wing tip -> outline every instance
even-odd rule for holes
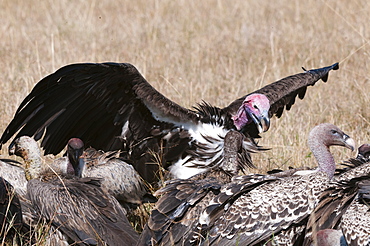
[[[332,70],[338,70],[339,68],[339,62],[337,62],[331,66],[332,68]]]
[[[316,74],[320,76],[320,78],[323,82],[327,82],[329,73],[332,70],[338,70],[339,68],[339,62],[337,62],[333,64],[333,65],[317,69],[307,70],[303,67],[301,68],[306,72],[308,72],[312,74]]]
[[[339,63],[337,62],[330,66],[322,68],[323,72],[324,70],[324,74],[321,78],[321,79],[323,82],[327,82],[329,74],[330,69],[331,70],[338,70],[339,68]]]

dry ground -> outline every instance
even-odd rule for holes
[[[254,159],[261,171],[273,168],[285,168],[289,166],[314,166],[315,162],[306,144],[307,134],[312,127],[323,122],[330,122],[339,126],[359,143],[370,142],[370,112],[367,107],[370,102],[368,91],[370,83],[370,30],[369,26],[370,2],[361,0],[295,1],[287,0],[275,1],[261,0],[239,1],[203,0],[121,1],[71,1],[67,0],[51,1],[0,0],[0,99],[0,133],[5,129],[21,101],[40,79],[66,64],[80,62],[103,62],[108,61],[132,63],[141,71],[152,85],[168,97],[182,105],[190,107],[202,99],[220,107],[227,105],[233,100],[280,78],[300,72],[302,66],[308,69],[329,65],[340,61],[341,70],[330,73],[328,84],[319,83],[308,91],[305,99],[296,103],[290,112],[284,112],[282,119],[273,119],[270,131],[263,134],[260,144],[273,149],[262,154],[255,155]],[[356,154],[337,147],[334,151],[337,160],[342,160]],[[7,155],[6,146],[0,152],[3,156]]]

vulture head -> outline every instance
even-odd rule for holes
[[[326,229],[318,231],[316,235],[317,239],[316,245],[319,246],[328,246],[341,245],[339,246],[347,245],[347,244],[342,232],[340,230],[330,229]]]
[[[316,158],[318,163],[318,169],[325,172],[329,175],[330,179],[334,176],[335,168],[335,163],[334,159],[329,150],[329,146],[342,146],[347,148],[353,151],[355,148],[355,141],[336,126],[332,124],[328,123],[324,123],[316,126],[310,131],[308,139],[308,144],[312,152]]]
[[[367,162],[370,158],[370,144],[362,144],[358,149],[358,154],[357,158],[361,158],[367,160]]]
[[[80,164],[80,157],[83,153],[84,149],[84,144],[82,140],[78,138],[72,138],[68,141],[67,150],[67,154],[69,161],[72,165],[75,172],[76,177],[80,177],[82,173],[82,169],[83,169]]]
[[[346,134],[340,129],[336,126],[332,124],[328,123],[324,123],[318,125],[312,129],[309,135],[308,141],[311,148],[311,149],[316,147],[317,145],[321,145],[326,147],[333,146],[342,146],[354,151],[355,147],[355,143],[353,139]]]
[[[354,140],[335,125],[328,123],[324,123],[319,125],[318,125],[312,129],[309,135],[308,139],[308,143],[311,149],[313,149],[317,148],[317,145],[322,146],[328,148],[331,146],[342,146],[354,151],[356,145]]]
[[[270,104],[268,99],[265,95],[256,93],[246,96],[246,97],[237,112],[236,115],[232,116],[233,121],[235,126],[237,130],[241,130],[245,126],[253,122],[257,127],[259,133],[264,132],[268,130],[270,125],[270,121],[268,113],[270,108]]]
[[[26,136],[22,136],[14,140],[14,145],[9,150],[9,154],[11,155],[15,155],[20,157],[23,159],[28,159],[33,157],[34,156],[41,156],[41,153],[39,149],[38,145],[36,141],[30,137]]]
[[[25,169],[26,179],[29,180],[34,178],[38,178],[41,171],[41,162],[42,164],[41,156],[41,152],[39,147],[36,141],[32,138],[28,136],[21,136],[14,141],[14,145],[9,150],[9,154],[11,155],[15,155],[21,157],[24,161],[25,165]]]

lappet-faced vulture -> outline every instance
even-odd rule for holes
[[[192,109],[187,109],[168,99],[149,84],[133,65],[126,63],[105,63],[97,64],[84,63],[68,65],[47,76],[37,83],[31,92],[23,101],[17,110],[14,117],[0,138],[0,147],[16,134],[16,138],[24,135],[31,136],[37,140],[43,137],[42,144],[46,154],[58,154],[70,138],[77,137],[83,140],[86,146],[105,151],[121,149],[126,159],[132,162],[135,168],[144,179],[150,182],[158,181],[158,160],[152,154],[157,153],[161,158],[162,167],[169,169],[174,178],[186,178],[221,164],[223,157],[223,140],[228,131],[237,130],[245,135],[241,150],[248,161],[246,167],[252,166],[249,153],[261,149],[253,140],[262,132],[268,130],[270,119],[273,115],[280,117],[284,109],[289,110],[294,103],[297,96],[302,99],[308,86],[312,86],[319,80],[327,81],[329,71],[339,69],[338,63],[322,68],[310,70],[287,77],[241,97],[223,108],[216,107],[204,102]]]

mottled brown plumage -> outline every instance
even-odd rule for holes
[[[23,225],[22,220],[22,212],[20,202],[18,197],[12,185],[8,182],[4,178],[0,177],[0,238],[3,243],[4,237],[10,238],[20,231]]]
[[[325,189],[330,178],[334,175],[335,167],[335,163],[333,158],[329,151],[329,146],[336,145],[343,146],[354,149],[354,142],[337,127],[331,124],[320,124],[313,129],[310,133],[308,143],[312,151],[318,162],[318,169],[310,171],[297,171],[295,175],[264,184],[239,197],[220,218],[214,218],[214,222],[208,223],[209,241],[212,244],[232,245],[238,242],[243,245],[255,244],[263,242],[273,237],[279,244],[279,231],[288,230],[292,226],[297,225],[309,215],[317,203],[319,194]]]
[[[351,159],[345,163],[348,168],[343,172],[334,178],[327,189],[320,195],[320,201],[310,217],[307,225],[304,245],[310,245],[316,241],[316,232],[328,229],[334,229],[342,231],[345,239],[349,245],[368,245],[370,242],[370,216],[369,199],[368,194],[370,190],[370,164],[369,160],[370,146],[366,144],[359,147],[359,151],[358,155],[355,159]]]
[[[25,196],[26,192],[27,181],[25,175],[24,168],[23,170],[22,164],[14,160],[8,159],[0,159],[0,175],[12,185],[15,190],[16,193],[21,196]]]
[[[194,244],[215,245],[245,245],[262,243],[284,230],[289,229],[291,225],[296,225],[306,218],[316,205],[319,195],[326,187],[335,170],[335,163],[329,151],[329,146],[338,145],[353,148],[354,142],[337,127],[331,124],[321,124],[311,131],[309,139],[309,145],[318,161],[319,167],[315,170],[310,170],[308,174],[292,174],[279,177],[267,175],[253,175],[228,177],[220,175],[221,170],[212,170],[188,180],[172,180],[158,193],[162,195],[158,202],[141,237],[141,244],[148,245],[168,245],[190,245]],[[231,146],[234,150],[234,156],[238,157],[237,145]],[[233,160],[234,165],[237,170],[238,165]],[[296,234],[300,230],[296,227]],[[226,143],[228,138],[224,138]]]
[[[370,245],[370,175],[368,175],[367,179],[363,181],[358,184],[359,189],[357,195],[354,200],[343,215],[341,219],[341,223],[340,227],[342,230],[344,236],[349,245],[362,246],[366,246]]]
[[[199,230],[196,227],[198,223],[199,216],[208,205],[210,201],[214,198],[221,192],[225,193],[222,199],[226,200],[235,194],[237,190],[245,190],[258,183],[268,181],[271,177],[260,175],[255,175],[239,177],[233,177],[243,166],[243,158],[239,151],[241,147],[243,135],[235,131],[231,131],[226,134],[224,142],[225,157],[220,167],[215,167],[210,171],[196,175],[188,179],[177,179],[166,182],[166,186],[155,193],[161,197],[157,203],[143,232],[140,239],[139,245],[176,245],[190,242]],[[228,193],[230,189],[234,192]]]
[[[228,131],[237,129],[252,140],[262,131],[267,131],[269,124],[269,116],[276,115],[280,117],[284,109],[290,110],[297,95],[302,99],[308,86],[312,86],[320,79],[326,81],[329,71],[338,69],[338,63],[331,66],[313,70],[287,77],[240,98],[225,108],[213,107],[206,103],[200,104],[194,109],[186,109],[168,99],[152,87],[143,77],[133,65],[126,63],[104,63],[102,64],[74,64],[63,67],[41,80],[20,105],[12,121],[4,132],[0,140],[0,147],[17,133],[16,138],[23,135],[33,136],[37,141],[43,136],[42,145],[46,153],[58,154],[64,147],[64,143],[72,137],[79,137],[89,146],[105,151],[121,149],[126,160],[131,161],[142,177],[149,182],[156,182],[158,178],[158,167],[154,153],[161,157],[162,165],[166,168],[171,165],[175,166],[171,171],[175,177],[188,177],[206,170],[208,165],[220,165],[219,157],[222,153],[223,139]],[[250,145],[246,144],[242,150],[249,156]],[[250,159],[247,165],[252,166]],[[183,171],[184,166],[188,172]]]
[[[82,140],[78,138],[73,138],[68,141],[67,148],[67,153],[64,157],[56,159],[53,166],[58,166],[67,173],[69,169],[72,169],[72,173],[79,177],[97,177],[102,179],[101,182],[102,187],[118,200],[121,204],[127,207],[128,203],[137,205],[147,201],[155,202],[155,199],[147,190],[144,182],[140,176],[132,166],[119,157],[120,151],[110,151],[106,152],[102,151],[98,151],[92,148],[84,149],[84,144]]]
[[[133,229],[128,221],[124,210],[119,204],[117,200],[101,188],[101,178],[78,178],[67,174],[55,175],[55,173],[48,171],[40,172],[45,169],[39,167],[43,164],[39,161],[26,159],[33,155],[32,150],[37,150],[37,143],[31,138],[24,136],[16,140],[15,153],[20,155],[25,159],[26,167],[32,170],[25,172],[30,174],[27,186],[27,197],[31,201],[33,208],[39,214],[37,215],[49,222],[52,226],[63,234],[69,241],[79,245],[135,245],[138,238],[137,234]]]

